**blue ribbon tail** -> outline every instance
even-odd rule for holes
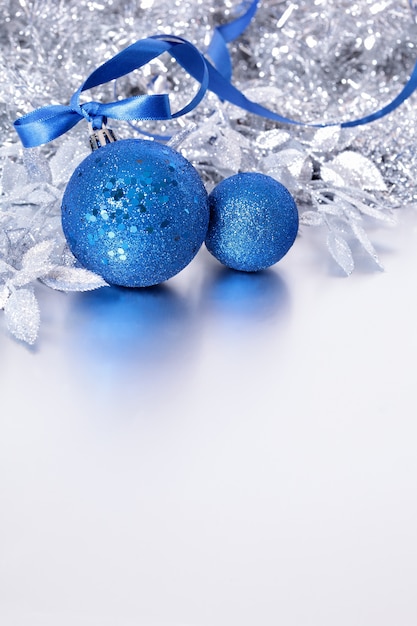
[[[232,76],[232,63],[229,51],[225,40],[219,31],[219,28],[216,28],[209,46],[207,50],[207,54],[212,61],[214,66],[218,69],[227,80],[230,80]]]
[[[34,111],[18,119],[14,123],[14,127],[19,136],[24,147],[29,148],[35,147],[48,142],[65,133],[78,123],[82,117],[79,113],[67,106],[61,105],[50,105]]]
[[[121,51],[92,72],[78,91],[82,92],[110,81],[121,77],[141,67],[164,52],[170,51],[172,44],[162,37],[150,37],[137,41]]]
[[[230,55],[227,44],[240,36],[249,25],[253,18],[258,8],[258,0],[253,0],[248,9],[243,15],[228,23],[215,28],[213,36],[207,50],[207,54],[216,68],[227,80],[231,80],[232,76],[232,64]]]

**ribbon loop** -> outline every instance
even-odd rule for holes
[[[50,105],[39,109],[38,109],[18,119],[14,122],[14,126],[19,136],[24,147],[31,148],[46,143],[67,132],[77,124],[82,119],[79,114],[68,106],[58,105]]]
[[[188,40],[169,35],[158,35],[134,43],[98,68],[91,74],[71,98],[69,106],[53,105],[40,108],[16,120],[14,126],[22,142],[25,147],[34,147],[52,140],[65,133],[83,119],[91,122],[94,128],[101,128],[104,117],[126,121],[135,120],[167,120],[182,116],[195,108],[203,98],[209,86],[209,73],[204,56]],[[179,111],[172,114],[168,94],[141,95],[109,103],[89,102],[80,104],[80,96],[84,91],[125,75],[133,70],[141,67],[164,52],[169,52],[200,84],[198,91],[189,103]]]

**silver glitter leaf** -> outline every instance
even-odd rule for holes
[[[369,9],[370,13],[374,15],[383,11],[388,7],[389,7],[391,3],[390,0],[383,0],[371,5]],[[412,4],[412,2],[409,3]]]
[[[0,309],[3,309],[9,297],[10,293],[10,291],[6,285],[4,285],[0,287]]]
[[[0,193],[7,194],[11,194],[16,190],[27,184],[27,174],[24,166],[14,162],[10,159],[6,159],[4,163],[0,184]]]
[[[26,285],[49,272],[52,269],[53,265],[50,260],[50,257],[55,247],[55,242],[46,240],[37,244],[28,250],[24,255],[22,261],[22,267],[10,281],[14,286],[22,286]]]
[[[77,165],[88,155],[85,145],[80,144],[79,140],[73,138],[69,138],[61,143],[55,154],[50,160],[50,168],[54,182],[56,186],[67,183]]]
[[[323,215],[316,211],[306,211],[300,215],[300,224],[308,226],[319,226],[323,224],[324,220]]]
[[[25,183],[16,183],[15,188],[8,195],[8,203],[12,203],[16,205],[22,205],[26,206],[30,204],[40,206],[49,204],[57,200],[58,196],[57,190],[53,186],[46,183],[23,184]]]
[[[4,309],[6,322],[9,332],[18,339],[33,345],[37,338],[40,324],[40,313],[38,303],[32,290],[28,289],[20,289],[11,293],[5,304]]]
[[[10,265],[0,258],[0,274],[2,274],[9,273],[13,271],[13,269]]]
[[[321,177],[326,182],[338,186],[349,186],[362,188],[367,190],[382,191],[386,191],[386,185],[380,172],[370,159],[357,152],[348,150],[338,155],[331,161],[321,168]]]
[[[100,288],[108,285],[103,278],[88,270],[83,268],[60,266],[61,267],[56,267],[47,274],[41,278],[41,282],[53,289],[61,291],[88,291]]]
[[[317,197],[313,197],[319,212],[328,215],[332,215],[342,217],[344,208],[342,204],[337,200],[336,195],[334,200],[331,200],[319,194],[318,193]]]
[[[356,221],[352,220],[350,224],[355,237],[359,242],[363,248],[369,255],[377,265],[380,269],[384,269],[372,244],[366,232],[362,226]]]
[[[320,176],[322,180],[328,184],[332,185],[336,187],[343,187],[347,186],[347,182],[344,177],[344,172],[339,171],[338,167],[331,164],[326,164],[321,166],[320,172]]]
[[[396,218],[392,214],[383,212],[380,208],[370,206],[364,203],[360,203],[356,202],[355,205],[361,213],[369,216],[392,225],[396,224]]]
[[[41,182],[52,183],[52,176],[49,164],[45,156],[40,151],[38,148],[31,148],[23,150],[23,162],[25,166],[27,174],[28,182],[32,183]]]
[[[344,238],[332,231],[330,231],[327,238],[327,247],[331,255],[336,262],[343,270],[347,275],[351,274],[354,268],[354,262],[350,247]]]
[[[8,267],[8,264],[1,260],[1,256],[4,259],[9,258],[10,248],[10,240],[6,232],[2,230],[1,221],[2,223],[1,214],[1,209],[0,212],[0,273],[5,270],[2,269],[2,264]]]
[[[0,157],[19,157],[23,153],[23,149],[22,145],[16,142],[15,143],[3,145],[4,146],[0,146]]]
[[[222,172],[226,174],[230,172],[238,172],[241,162],[241,153],[240,142],[238,133],[227,129],[221,129],[221,131],[217,133],[217,138],[213,145],[212,163]]]
[[[304,153],[298,150],[291,148],[283,150],[273,155],[272,159],[274,163],[274,167],[283,167],[287,168],[292,175],[296,178],[300,177],[307,157]]]
[[[273,169],[266,169],[265,173],[273,178],[285,186],[291,193],[296,194],[300,188],[300,184],[294,176],[285,168],[275,168]]]
[[[392,225],[396,224],[397,220],[391,210],[381,206],[375,206],[376,200],[373,196],[362,191],[360,193],[361,197],[373,204],[368,204],[355,195],[359,191],[355,189],[348,190],[349,194],[339,189],[329,189],[328,191],[335,193],[335,198],[343,201],[363,214]]]
[[[249,149],[252,145],[250,140],[241,133],[228,127],[222,128],[222,132],[226,139],[228,139],[237,144],[241,148],[245,148]]]
[[[34,270],[38,267],[41,272],[42,269],[49,261],[51,255],[55,247],[55,242],[51,240],[46,240],[37,244],[28,250],[24,255],[22,259],[22,268],[26,269],[30,268]]]
[[[245,89],[245,96],[250,100],[252,100],[268,107],[271,109],[277,109],[282,101],[283,95],[282,91],[278,88],[271,85],[265,86],[264,82],[262,86],[252,87]],[[245,111],[233,106],[232,111],[236,117],[242,117],[242,115],[247,115]]]
[[[267,150],[272,150],[284,144],[291,139],[291,135],[287,132],[279,129],[271,129],[273,130],[263,131],[258,134],[256,138],[256,144],[259,148]]]
[[[262,160],[262,168],[264,172],[280,182],[289,189],[290,192],[295,193],[305,186],[306,183],[311,180],[313,169],[311,159],[303,152],[294,148],[288,148],[275,153],[270,154]]]
[[[21,197],[25,197],[26,202],[39,206],[44,205],[51,203],[55,201],[57,197],[55,190],[46,184],[41,185],[43,186],[33,186],[32,188],[28,188],[26,192],[22,193]]]
[[[336,147],[339,141],[341,132],[341,126],[330,126],[328,127],[320,128],[315,134],[310,144],[311,150],[317,152],[329,152],[333,151]]]
[[[209,163],[219,173],[224,176],[238,172],[241,165],[241,147],[248,146],[247,139],[239,133],[223,125],[218,125],[218,116],[213,116],[208,123],[204,124],[197,130],[191,133],[184,139],[181,152],[190,160],[197,159]]]

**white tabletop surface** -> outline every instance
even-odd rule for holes
[[[417,622],[417,282],[417,215],[402,211],[399,226],[371,233],[386,271],[382,272],[363,262],[349,279],[336,271],[311,230],[303,229],[291,252],[273,269],[256,276],[223,271],[204,249],[187,269],[161,288],[133,291],[111,288],[84,294],[62,294],[38,286],[43,325],[37,345],[31,349],[9,337],[0,319],[0,625],[9,626],[415,626]]]

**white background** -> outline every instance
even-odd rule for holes
[[[43,322],[40,338],[33,350],[10,339],[0,321],[0,623],[5,626],[389,626],[417,625],[417,363],[417,216],[403,210],[398,227],[377,231],[371,235],[386,269],[382,273],[364,261],[350,278],[345,278],[331,265],[311,230],[304,229],[289,254],[271,270],[257,276],[223,271],[204,249],[182,274],[154,290],[103,289],[96,293],[66,295],[38,287]]]

